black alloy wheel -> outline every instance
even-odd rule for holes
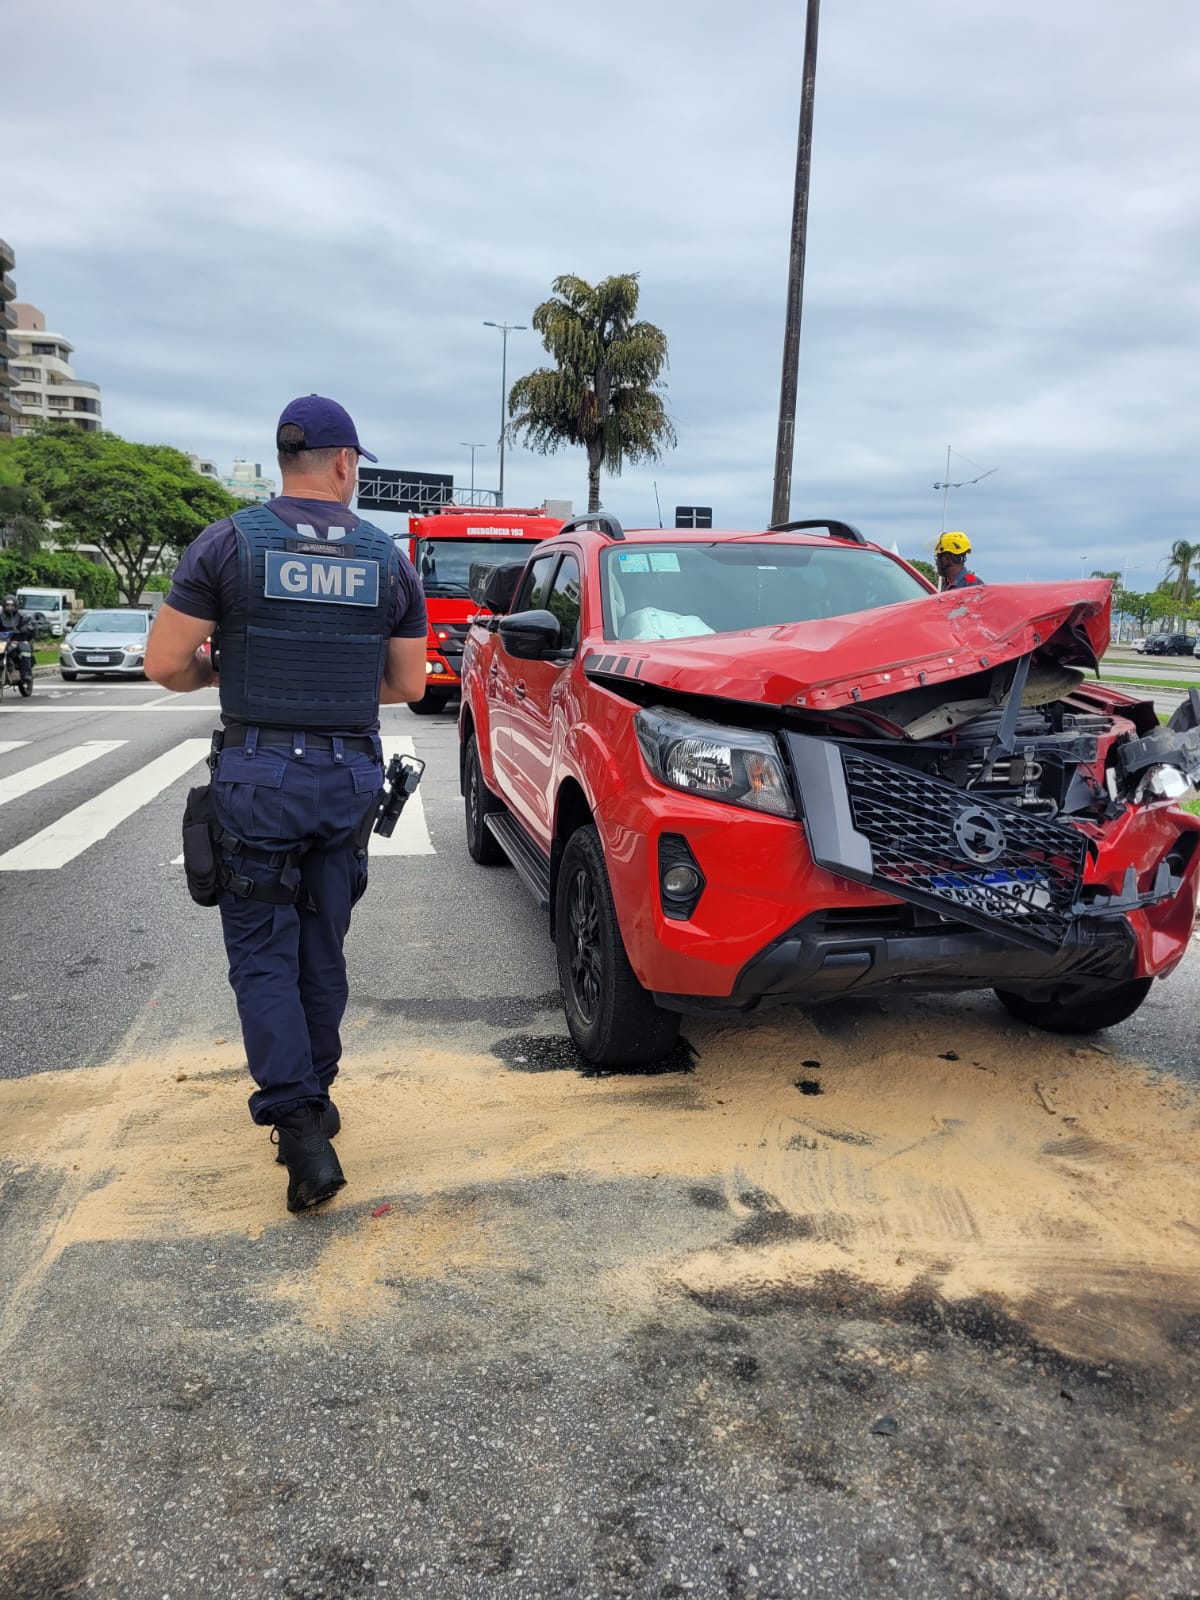
[[[599,835],[594,825],[586,825],[570,835],[563,852],[555,892],[555,944],[566,1019],[573,1040],[586,1060],[610,1068],[632,1068],[659,1061],[670,1053],[678,1038],[680,1015],[660,1008],[632,971],[621,935]]]
[[[599,929],[599,913],[593,884],[586,867],[578,866],[572,875],[568,887],[568,942],[571,988],[582,1019],[586,1026],[593,1026],[600,1009],[602,963]]]

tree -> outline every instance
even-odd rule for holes
[[[45,506],[37,492],[22,484],[0,484],[0,547],[11,549],[24,556],[32,555],[40,550],[45,533]]]
[[[169,447],[135,444],[108,433],[89,433],[61,424],[41,429],[19,441],[24,484],[41,495],[50,513],[70,541],[97,544],[115,570],[121,590],[130,603],[135,603],[166,552],[178,554],[209,524],[236,511],[242,504],[217,484],[195,472],[184,454]]]
[[[1124,612],[1136,621],[1140,629],[1144,632],[1147,624],[1154,615],[1155,597],[1153,593],[1142,593],[1124,590],[1122,598],[1122,605]]]
[[[935,585],[938,583],[938,575],[934,564],[922,558],[908,558],[908,565],[914,568]]]
[[[1168,569],[1167,579],[1175,599],[1184,605],[1190,600],[1192,592],[1191,569],[1193,562],[1200,566],[1200,546],[1181,539],[1173,543],[1170,554],[1163,560]]]
[[[509,436],[546,455],[569,443],[586,448],[588,464],[589,511],[599,510],[601,467],[618,476],[626,462],[657,461],[677,440],[662,400],[660,374],[669,362],[665,333],[652,324],[635,320],[639,296],[638,274],[607,277],[594,286],[574,275],[555,278],[552,297],[537,307],[531,319],[555,365],[538,369],[516,381],[508,396]]]

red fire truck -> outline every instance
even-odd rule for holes
[[[470,620],[482,610],[468,588],[473,568],[525,561],[532,545],[558,534],[563,519],[546,515],[545,508],[467,508],[451,506],[410,518],[408,552],[424,588],[429,618],[425,698],[408,704],[415,714],[435,714],[459,693],[462,653]]]

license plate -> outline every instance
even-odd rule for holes
[[[1014,872],[1002,869],[985,869],[978,871],[959,871],[932,879],[932,886],[948,896],[970,899],[970,889],[980,884],[992,891],[1012,897],[1015,911],[1042,909],[1051,904],[1051,897],[1046,887],[1046,875],[1032,868],[1019,868]]]
[[[105,654],[88,654],[84,656],[84,660],[90,663],[107,664],[109,657]]]

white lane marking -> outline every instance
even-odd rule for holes
[[[64,817],[0,857],[0,871],[32,871],[58,869],[112,832],[117,826],[171,784],[205,760],[211,742],[206,738],[185,740],[100,795],[74,809]]]
[[[123,746],[127,740],[97,740],[87,742],[59,754],[0,781],[0,805],[7,803],[60,778]]]
[[[111,702],[105,705],[50,705],[29,703],[5,709],[5,716],[31,716],[56,714],[77,715],[122,715],[133,713],[176,711],[194,714],[219,715],[219,701],[183,703],[185,696],[175,696],[176,704],[162,704],[157,702],[134,704]]]
[[[0,755],[8,753],[10,751],[27,745],[30,741],[26,740],[0,740]]]
[[[139,703],[146,709],[161,707],[165,705],[178,704],[180,699],[180,692],[170,692],[153,700]]]
[[[432,855],[436,853],[429,834],[419,788],[408,801],[390,839],[377,834],[372,835],[369,851],[370,857],[425,855]],[[413,740],[407,736],[383,734],[381,738],[385,764],[396,754],[415,754]]]

